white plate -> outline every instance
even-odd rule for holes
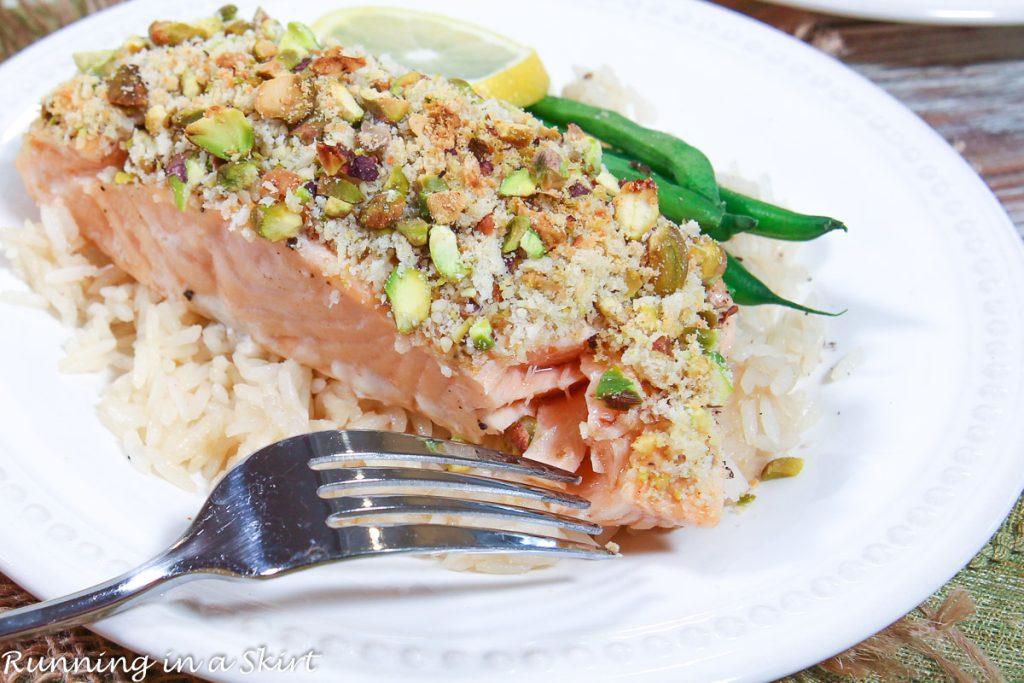
[[[165,600],[104,622],[96,630],[134,648],[160,656],[172,651],[208,661],[215,654],[236,658],[234,670],[212,676],[234,680],[281,680],[280,674],[241,676],[239,657],[258,645],[298,655],[313,647],[322,655],[309,679],[359,681],[601,680],[627,676],[648,681],[761,681],[795,671],[849,647],[909,611],[964,565],[997,527],[1024,484],[1024,425],[1021,415],[1024,269],[1020,241],[998,203],[972,171],[936,134],[883,92],[826,56],[752,21],[700,2],[518,0],[516,12],[471,0],[416,2],[499,30],[539,48],[556,82],[565,82],[573,64],[610,65],[659,107],[660,125],[682,133],[726,170],[735,163],[750,178],[770,173],[777,194],[805,210],[839,215],[851,225],[849,235],[832,234],[809,249],[818,283],[830,307],[850,309],[829,328],[842,353],[862,347],[866,361],[853,378],[821,389],[825,417],[801,478],[764,485],[755,504],[712,530],[684,530],[626,543],[626,558],[613,563],[565,563],[555,569],[510,577],[455,574],[424,560],[395,558],[338,565],[266,583],[207,582],[176,588]],[[0,308],[0,520],[0,569],[44,598],[71,592],[139,563],[176,538],[201,500],[134,472],[92,413],[98,379],[60,376],[54,369],[66,331],[39,311]],[[107,47],[168,13],[166,3],[146,0],[125,4],[58,33],[0,67],[8,97],[0,111],[0,225],[34,214],[10,165],[38,98],[71,68],[70,51]],[[324,10],[313,0],[277,0],[261,3],[281,17],[310,20]],[[175,8],[176,17],[197,16],[212,6],[193,0]],[[0,271],[0,288],[18,286],[12,276]]]
[[[828,13],[872,19],[930,24],[977,25],[1001,25],[1024,24],[1024,3],[1019,0],[766,0],[773,3]]]

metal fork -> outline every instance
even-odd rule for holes
[[[0,641],[90,623],[125,608],[152,589],[191,579],[217,577],[266,579],[329,562],[390,554],[507,553],[597,559],[617,556],[586,536],[572,540],[535,532],[537,525],[591,536],[600,533],[602,528],[570,514],[587,509],[589,502],[552,486],[580,482],[576,474],[485,448],[404,434],[368,431],[325,431],[285,439],[257,451],[228,473],[215,488],[187,532],[164,553],[116,579],[72,595],[0,614]],[[453,515],[459,524],[401,521],[411,515]],[[517,504],[479,500],[491,496],[514,498]],[[539,508],[537,504],[562,508],[560,514]],[[424,464],[442,465],[445,469],[423,469]]]

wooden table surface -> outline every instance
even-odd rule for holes
[[[897,25],[834,17],[788,9],[752,0],[720,0],[719,4],[738,10],[790,33],[836,56],[910,107],[964,155],[998,196],[1019,230],[1024,234],[1024,101],[1024,27],[976,28]],[[105,650],[109,654],[123,654],[120,648],[80,629],[70,633],[18,644],[21,651],[52,656]],[[51,30],[80,12],[94,9],[117,0],[79,0],[57,3],[59,16],[36,15],[39,26]],[[25,30],[0,8],[0,54],[27,43],[39,29]],[[7,606],[31,600],[0,574],[0,600]],[[799,680],[840,680],[820,671],[798,675]],[[11,680],[0,670],[0,683]],[[1010,680],[1023,680],[1008,671]],[[1001,653],[989,652],[998,661]]]

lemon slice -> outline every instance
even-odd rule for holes
[[[437,14],[406,9],[370,6],[344,8],[325,15],[314,22],[311,28],[321,40],[332,36],[343,45],[360,45],[373,54],[387,55],[403,66],[429,74],[439,74],[449,78],[460,78],[470,82],[481,95],[503,99],[519,106],[527,106],[541,99],[546,93],[550,82],[549,77],[536,51],[486,29]]]

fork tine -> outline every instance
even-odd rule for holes
[[[465,466],[480,469],[521,474],[563,483],[578,484],[581,479],[579,475],[541,463],[521,458],[495,450],[458,442],[422,437],[410,434],[356,430],[321,432],[311,435],[316,451],[326,451],[309,461],[312,469],[325,469],[360,460],[400,460]]]
[[[403,488],[438,489],[470,493],[479,493],[511,496],[580,509],[589,508],[589,502],[577,496],[563,492],[551,490],[527,484],[509,482],[477,476],[434,470],[393,467],[361,467],[357,468],[328,469],[318,472],[321,484],[316,493],[322,498],[338,497],[359,489]]]
[[[528,533],[432,524],[403,524],[391,526],[350,526],[337,529],[340,539],[339,545],[344,548],[344,559],[395,553],[411,553],[428,555],[454,553],[558,555],[564,557],[587,559],[611,559],[619,555],[599,545]]]
[[[545,511],[505,504],[420,495],[379,495],[375,496],[352,496],[331,499],[332,513],[327,521],[329,526],[341,526],[354,519],[387,517],[414,514],[437,514],[491,518],[509,523],[521,522],[542,524],[589,534],[600,534],[603,530],[601,526],[567,516]]]

